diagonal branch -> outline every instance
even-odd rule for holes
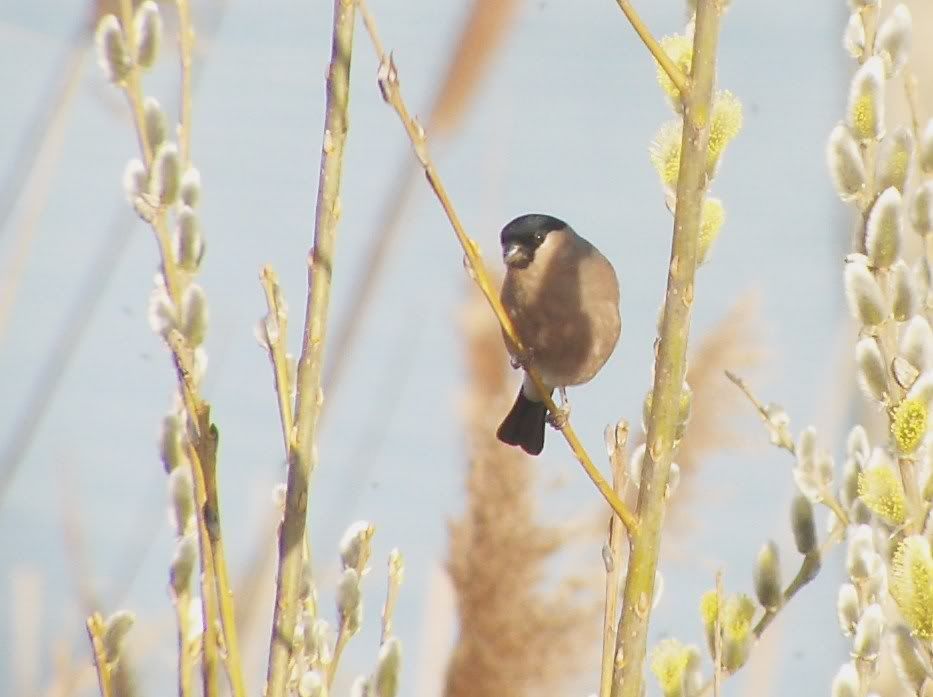
[[[651,54],[670,78],[681,94],[681,99],[685,99],[690,86],[690,79],[682,72],[655,38],[641,18],[637,13],[629,0],[616,0],[620,8]]]
[[[524,347],[503,307],[483,262],[477,243],[467,234],[440,179],[429,153],[424,129],[410,114],[401,94],[397,69],[391,56],[387,55],[378,34],[374,19],[363,0],[358,0],[359,9],[379,59],[379,85],[384,99],[397,113],[411,141],[415,154],[423,169],[429,183],[445,212],[465,253],[465,260],[471,275],[492,308],[503,330],[517,349],[519,355],[526,354]],[[568,420],[560,429],[575,455],[594,484],[631,533],[638,527],[638,520],[619,498],[593,463]],[[538,373],[532,364],[526,368],[534,383],[538,394],[543,396],[546,408],[552,413],[557,413],[557,408],[544,386]]]

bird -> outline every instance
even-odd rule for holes
[[[589,382],[604,365],[614,350],[621,333],[620,294],[618,280],[613,266],[597,248],[574,231],[567,223],[550,215],[533,213],[519,216],[504,226],[500,236],[502,256],[506,269],[500,295],[501,302],[516,331],[524,352],[520,351],[503,329],[503,336],[514,366],[526,369],[522,385],[513,406],[497,430],[497,438],[504,443],[519,447],[530,455],[539,455],[544,446],[545,426],[549,419],[559,428],[570,411],[564,388]],[[558,388],[563,401],[558,414],[548,416],[546,407],[527,371],[528,363],[536,369],[549,395]]]

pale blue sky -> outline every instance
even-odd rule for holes
[[[52,637],[64,637],[85,651],[71,559],[64,552],[60,510],[67,491],[80,508],[93,578],[105,603],[147,530],[159,530],[124,604],[158,630],[159,658],[143,668],[147,695],[168,688],[174,643],[164,582],[172,535],[165,521],[165,484],[154,441],[174,381],[167,356],[146,324],[145,310],[156,258],[151,233],[125,213],[119,177],[135,146],[123,104],[88,54],[13,315],[0,350],[0,448],[10,439],[40,366],[115,219],[124,220],[130,241],[0,512],[0,675],[9,675],[11,571],[29,567],[43,575],[42,666],[47,669]],[[600,378],[573,393],[574,421],[584,442],[601,458],[602,427],[623,415],[636,422],[648,380],[654,322],[665,278],[671,220],[647,155],[648,141],[670,112],[655,83],[653,66],[613,1],[525,3],[511,36],[455,139],[438,150],[438,165],[464,221],[494,265],[499,227],[519,213],[542,210],[565,219],[609,256],[622,279],[624,338]],[[292,346],[297,347],[304,296],[304,260],[312,228],[323,109],[323,77],[330,46],[331,3],[321,0],[267,4],[231,0],[205,55],[195,103],[193,153],[205,186],[202,216],[207,245],[202,280],[210,301],[207,392],[223,435],[221,459],[225,533],[232,567],[242,569],[271,506],[273,485],[284,473],[269,363],[253,337],[253,326],[265,309],[257,271],[267,261],[279,272],[292,310]],[[735,2],[723,27],[719,81],[745,104],[745,128],[729,149],[713,190],[726,204],[727,223],[698,284],[695,329],[709,329],[742,294],[759,291],[769,370],[756,378],[763,394],[785,404],[796,427],[824,422],[842,307],[839,261],[845,219],[825,173],[823,143],[842,108],[847,66],[838,40],[845,20],[844,2]],[[427,583],[445,554],[447,521],[462,509],[463,451],[457,399],[463,380],[456,321],[466,282],[459,249],[438,206],[420,180],[378,297],[369,312],[341,391],[330,396],[310,517],[315,547],[325,561],[345,525],[363,516],[377,524],[377,570],[369,580],[369,627],[349,659],[361,671],[371,659],[382,562],[391,546],[401,546],[409,562],[396,628],[406,647],[406,682],[415,687]],[[775,537],[794,563],[786,513],[793,491],[788,458],[765,448],[715,457],[700,476],[691,516],[696,528],[666,563],[666,595],[652,622],[652,634],[701,641],[696,602],[722,564],[728,588],[751,590],[751,561],[766,538]],[[332,316],[340,322],[384,198],[408,148],[400,126],[376,90],[374,53],[360,29],[353,64],[351,119]],[[84,6],[79,0],[33,0],[0,7],[0,161],[6,169],[29,127]],[[393,49],[412,110],[425,112],[468,3],[371,0],[385,44]],[[774,693],[827,687],[845,653],[834,624],[835,571],[829,570],[787,610]],[[561,474],[567,485],[546,499],[557,517],[600,505],[561,439],[552,437],[540,463],[544,482]],[[661,35],[682,28],[682,4],[642,1],[646,21]],[[175,63],[166,59],[146,85],[166,106],[174,103]],[[25,210],[20,206],[0,233],[0,262],[5,263]],[[217,14],[209,3],[193,3],[204,35]],[[390,390],[397,394],[391,413],[372,397]],[[751,414],[741,429],[765,442]]]

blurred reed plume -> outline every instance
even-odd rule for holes
[[[574,596],[570,588],[574,580],[565,578],[556,592],[544,592],[539,589],[549,559],[570,542],[568,528],[542,525],[535,520],[534,468],[531,459],[516,449],[501,445],[494,436],[498,417],[508,409],[515,387],[510,375],[499,326],[479,292],[471,288],[463,323],[465,339],[468,383],[464,407],[468,451],[467,502],[463,518],[451,525],[448,567],[457,598],[460,633],[447,668],[445,697],[520,697],[545,688],[553,693],[579,672],[595,647],[597,619],[601,614],[600,604]]]

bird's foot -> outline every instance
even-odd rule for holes
[[[510,355],[510,364],[513,369],[527,369],[530,364],[532,363],[534,355],[533,349],[529,348],[525,348],[523,352]]]
[[[548,412],[547,417],[547,422],[557,430],[561,430],[567,423],[571,412],[570,403],[564,387],[558,388],[560,399],[560,403],[555,412]]]

